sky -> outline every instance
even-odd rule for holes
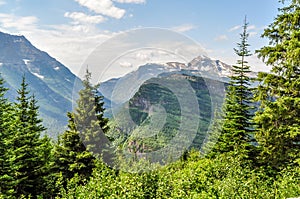
[[[0,31],[12,34],[23,35],[36,47],[48,53],[70,69],[73,73],[78,74],[90,54],[102,43],[125,32],[134,29],[151,28],[160,28],[170,30],[187,37],[201,45],[206,54],[211,58],[218,59],[228,64],[235,64],[237,58],[234,54],[233,49],[239,41],[239,35],[242,31],[241,26],[246,15],[249,23],[248,31],[250,35],[249,40],[251,53],[268,43],[268,40],[260,37],[264,29],[271,23],[278,13],[278,8],[282,5],[275,0],[164,0],[0,0]],[[254,55],[248,59],[254,71],[265,71],[269,69]],[[121,62],[126,66],[131,63]]]

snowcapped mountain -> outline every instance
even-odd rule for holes
[[[39,104],[41,117],[44,119],[44,124],[49,128],[50,134],[56,132],[61,131],[61,127],[67,123],[66,114],[67,111],[71,111],[72,107],[72,103],[71,102],[73,89],[77,90],[80,88],[74,88],[74,82],[77,78],[69,69],[46,53],[36,48],[23,36],[16,36],[0,32],[0,70],[1,76],[6,80],[6,85],[9,89],[7,97],[13,101],[16,97],[16,91],[20,86],[22,76],[25,76],[26,80],[29,85],[30,94],[35,94]]]
[[[232,75],[231,68],[232,66],[225,63],[219,60],[212,59],[204,55],[201,55],[195,58],[187,64],[180,63],[176,62],[170,62],[166,64],[168,68],[170,68],[174,70],[182,70],[191,71],[192,74],[198,75],[209,78],[213,78],[214,79],[219,78],[224,81],[228,81],[228,76]],[[253,72],[249,74],[253,77],[257,74]]]
[[[221,77],[229,77],[227,76],[231,75],[231,66],[219,60],[214,60],[206,56],[202,55],[201,55],[192,60],[188,65],[187,68],[191,68],[194,70],[198,70],[198,71],[215,73],[219,75]]]
[[[231,66],[219,60],[215,60],[203,55],[200,55],[192,60],[188,63],[170,62],[163,64],[149,63],[141,66],[136,70],[132,72],[127,74],[120,78],[115,78],[101,83],[99,91],[104,95],[105,99],[109,99],[112,104],[117,107],[121,105],[131,99],[141,86],[149,79],[167,75],[176,73],[186,75],[202,77],[214,80],[221,82],[228,82],[229,80],[228,76],[232,75],[231,74]],[[249,75],[254,77],[257,74],[253,72]],[[108,109],[111,107],[105,107]]]

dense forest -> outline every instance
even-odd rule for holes
[[[29,92],[25,76],[18,91],[18,96],[15,102],[10,102],[4,97],[7,90],[4,85],[5,80],[0,80],[0,198],[161,198],[287,198],[300,196],[300,5],[300,0],[293,0],[288,4],[282,0],[284,6],[271,24],[264,31],[262,37],[269,39],[269,44],[256,51],[266,65],[272,66],[270,73],[260,72],[255,79],[250,77],[251,68],[246,60],[250,55],[247,28],[249,23],[245,20],[240,39],[234,51],[239,58],[233,68],[222,109],[218,113],[202,151],[192,147],[178,160],[165,166],[149,162],[145,159],[131,161],[127,161],[117,155],[111,156],[109,161],[128,169],[119,170],[107,165],[102,152],[108,148],[107,142],[115,143],[117,149],[122,150],[122,143],[114,138],[114,128],[108,119],[104,117],[104,105],[103,98],[98,91],[99,85],[91,85],[91,73],[87,72],[83,82],[83,88],[79,93],[76,110],[67,114],[69,120],[67,129],[54,141],[45,135],[45,129],[39,116],[39,109],[35,96]],[[250,86],[253,81],[259,82],[255,88]],[[141,171],[141,165],[145,168],[149,168],[147,172]],[[102,146],[100,152],[97,146],[100,142]],[[102,129],[100,136],[97,129]]]

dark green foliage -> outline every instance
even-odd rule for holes
[[[10,146],[11,130],[10,126],[12,125],[11,122],[12,110],[12,106],[7,100],[4,96],[7,90],[4,86],[3,87],[4,81],[1,77],[0,80],[0,139],[0,183],[0,193],[7,195],[5,196],[10,196],[13,192],[13,171],[11,167],[11,163],[10,154],[11,153]]]
[[[94,86],[90,82],[92,74],[87,71],[85,78],[83,81],[83,88],[79,93],[79,98],[77,101],[77,107],[73,113],[68,113],[69,122],[68,123],[68,128],[59,138],[53,152],[54,160],[53,170],[56,174],[53,178],[62,178],[62,183],[65,188],[67,186],[66,181],[76,177],[78,183],[83,183],[90,178],[92,171],[95,166],[95,156],[101,155],[102,150],[106,147],[107,140],[104,134],[108,131],[108,119],[104,118],[103,97],[98,92],[98,85]]]
[[[76,126],[74,121],[74,117],[72,113],[68,113],[69,121],[68,125],[68,129],[60,136],[57,143],[54,148],[53,154],[55,162],[53,166],[52,171],[57,174],[56,177],[58,177],[61,173],[63,180],[65,186],[67,180],[72,178],[76,175],[83,181],[89,178],[91,174],[94,167],[94,158],[91,152],[87,151],[85,145],[83,144],[78,131],[77,132]]]
[[[77,101],[77,106],[73,114],[74,118],[75,125],[78,132],[79,132],[84,144],[86,145],[87,149],[96,155],[102,155],[102,151],[106,146],[108,140],[105,135],[109,128],[107,124],[109,119],[104,118],[104,112],[105,110],[103,106],[104,104],[103,100],[103,96],[99,95],[98,89],[100,85],[93,86],[90,81],[91,81],[91,74],[87,69],[85,78],[83,81],[83,89],[79,91],[79,98]]]
[[[218,155],[213,159],[199,158],[200,153],[194,152],[188,154],[187,160],[183,161],[178,161],[165,167],[146,173],[130,173],[121,171],[117,173],[104,165],[96,169],[90,181],[84,185],[77,185],[73,183],[77,181],[77,178],[71,180],[67,189],[62,190],[60,198],[96,199],[101,198],[125,198],[134,199],[138,198],[142,199],[147,198],[182,198],[186,199],[195,198],[205,198],[209,199],[214,198],[263,198],[283,198],[296,197],[300,195],[300,174],[298,169],[288,169],[276,174],[276,177],[272,178],[265,175],[265,171],[261,169],[254,170],[243,165],[240,158],[234,158],[225,154]]]
[[[38,195],[42,191],[40,186],[43,180],[42,178],[46,163],[49,152],[44,150],[45,140],[40,139],[41,134],[45,129],[41,124],[42,120],[38,118],[38,106],[36,105],[37,101],[36,101],[34,96],[28,98],[27,84],[25,82],[25,77],[23,79],[20,90],[17,91],[19,95],[17,99],[15,119],[16,119],[16,130],[13,141],[15,149],[14,150],[14,154],[16,158],[13,165],[17,167],[16,171],[17,175],[16,178],[18,181],[16,188],[16,192],[17,196],[23,195],[28,195],[32,194],[34,196]]]
[[[225,101],[224,110],[224,117],[222,122],[222,126],[220,130],[220,134],[218,142],[214,145],[213,152],[220,153],[233,152],[235,155],[242,156],[245,158],[250,158],[250,156],[253,156],[253,147],[251,144],[251,134],[253,131],[253,127],[251,122],[252,118],[251,110],[252,108],[251,102],[252,98],[251,88],[249,87],[250,83],[250,79],[249,74],[251,72],[247,63],[246,58],[251,56],[249,49],[248,51],[249,44],[247,43],[249,34],[247,32],[247,28],[248,24],[245,18],[243,29],[243,33],[240,34],[241,38],[241,42],[237,44],[238,48],[234,49],[236,54],[241,58],[237,61],[237,65],[233,66],[229,84]]]
[[[300,2],[295,0],[283,8],[279,9],[280,13],[275,19],[273,23],[266,28],[262,36],[269,39],[269,46],[262,47],[258,52],[260,57],[264,60],[266,64],[272,66],[271,73],[261,73],[257,76],[260,83],[257,89],[256,95],[256,99],[261,105],[259,110],[256,114],[255,120],[257,124],[257,129],[256,138],[261,149],[260,159],[261,164],[270,166],[273,168],[278,169],[289,164],[295,164],[295,161],[300,158],[300,68]]]
[[[191,148],[196,148],[200,149],[206,134],[210,121],[212,105],[211,97],[222,98],[218,96],[211,96],[207,87],[206,84],[209,80],[201,77],[186,75],[183,70],[182,73],[178,74],[177,73],[163,74],[157,78],[153,78],[143,83],[136,94],[129,100],[128,107],[124,107],[119,113],[115,115],[115,126],[112,130],[116,131],[119,130],[121,134],[125,135],[122,144],[126,144],[134,142],[141,146],[139,150],[141,152],[155,151],[164,147],[182,131],[182,120],[188,117],[193,118],[194,111],[191,109],[199,108],[199,124],[198,129],[191,129],[195,131],[196,136],[192,143]],[[191,99],[185,97],[190,95],[189,90],[185,89],[182,88],[183,83],[188,84],[193,90],[193,95],[198,102],[197,107],[188,106]],[[176,93],[167,86],[171,84],[173,88],[181,88]],[[187,114],[183,117],[183,111],[192,114]],[[183,106],[179,103],[179,99],[184,104]],[[221,82],[211,82],[211,84],[219,83]],[[222,101],[219,99],[214,99],[217,101]],[[134,121],[131,123],[127,121]],[[129,117],[127,114],[129,111]]]
[[[220,135],[223,124],[222,116],[223,116],[222,108],[220,108],[215,110],[213,121],[205,139],[203,142],[203,145],[201,149],[201,154],[206,157],[213,157],[215,156],[217,151],[216,151],[215,147],[216,148],[215,144],[217,143]]]
[[[44,178],[46,171],[46,165],[50,151],[45,147],[49,141],[47,138],[41,139],[41,134],[45,129],[41,124],[42,121],[38,118],[38,108],[34,96],[28,97],[27,85],[25,82],[25,78],[23,78],[21,87],[18,91],[18,98],[13,108],[10,120],[10,126],[7,128],[9,132],[9,136],[7,140],[6,150],[8,154],[7,159],[10,164],[9,171],[7,174],[6,181],[8,177],[7,185],[13,185],[13,190],[12,195],[16,197],[27,196],[31,195],[36,196],[43,193]]]

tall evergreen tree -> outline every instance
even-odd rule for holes
[[[91,84],[91,74],[87,69],[85,77],[83,81],[83,89],[79,91],[79,98],[77,101],[77,106],[74,112],[74,119],[76,126],[77,130],[79,131],[84,143],[87,147],[87,149],[94,153],[94,155],[102,155],[104,147],[105,149],[108,142],[108,138],[104,134],[108,132],[109,127],[108,126],[108,119],[104,117],[104,111],[105,111],[104,107],[103,96],[100,95],[98,90],[100,85],[95,85],[95,86]]]
[[[41,139],[41,133],[45,131],[45,128],[41,125],[42,120],[38,118],[38,107],[34,96],[28,98],[29,92],[27,88],[28,86],[25,81],[25,77],[23,77],[21,87],[18,91],[17,103],[15,103],[14,120],[14,130],[10,144],[13,146],[12,157],[14,157],[13,164],[15,176],[14,175],[15,187],[15,196],[18,197],[30,195],[34,197],[42,193],[41,186],[43,183],[43,177],[49,151],[46,151],[48,143],[45,143],[48,139]]]
[[[1,77],[0,80],[0,139],[0,192],[3,196],[8,197],[12,195],[13,191],[13,171],[11,167],[11,162],[12,160],[10,154],[11,150],[10,139],[10,133],[11,133],[10,129],[12,120],[11,121],[12,113],[12,106],[4,96],[6,92],[8,89],[4,87],[4,81]]]
[[[53,153],[55,160],[53,169],[54,168],[53,172],[57,174],[62,174],[63,180],[63,184],[66,185],[66,180],[73,178],[77,174],[81,180],[89,179],[88,178],[91,174],[93,169],[95,166],[94,158],[91,152],[87,151],[87,150],[80,137],[79,133],[76,128],[74,117],[73,113],[68,113],[69,120],[68,125],[68,129],[59,137],[57,145],[54,147],[54,151]]]
[[[37,105],[38,101],[36,100],[35,95],[32,95],[29,102],[29,107],[28,112],[29,118],[29,130],[32,135],[32,142],[33,142],[31,147],[35,147],[34,151],[37,155],[34,162],[35,164],[34,171],[29,178],[29,183],[33,183],[32,184],[34,188],[30,190],[33,195],[47,195],[45,188],[47,185],[46,178],[50,173],[48,164],[49,162],[50,155],[52,148],[51,140],[45,133],[46,128],[42,124],[42,119],[39,118],[39,106]]]
[[[79,97],[76,108],[73,113],[68,113],[69,120],[68,129],[59,139],[54,151],[56,173],[61,173],[64,180],[64,184],[66,183],[65,179],[70,179],[77,174],[81,180],[89,179],[88,178],[91,174],[94,167],[94,155],[102,155],[103,149],[106,148],[107,139],[105,134],[108,130],[108,119],[104,117],[104,107],[103,96],[99,95],[98,89],[99,85],[92,86],[91,81],[91,73],[87,70],[83,84],[83,89],[79,91]]]
[[[266,64],[272,66],[271,73],[259,73],[258,78],[260,82],[256,94],[256,100],[261,103],[260,108],[255,117],[257,128],[256,138],[261,149],[260,159],[262,163],[277,169],[286,164],[294,164],[297,159],[299,164],[300,152],[300,62],[300,0],[291,0],[288,6],[279,9],[279,13],[272,24],[265,30],[262,36],[269,39],[269,45],[261,48],[258,52],[260,56]],[[279,1],[284,3],[284,0]]]
[[[251,111],[252,107],[251,103],[252,97],[252,92],[250,86],[250,80],[249,73],[251,72],[247,63],[246,58],[252,55],[248,49],[249,46],[248,41],[248,35],[247,30],[248,24],[245,17],[245,21],[243,27],[243,31],[240,35],[241,39],[241,42],[237,44],[237,49],[234,49],[235,53],[241,58],[237,61],[237,65],[232,66],[232,73],[227,91],[225,102],[223,110],[224,114],[222,123],[221,132],[218,140],[213,149],[213,151],[219,153],[232,152],[244,158],[248,158],[252,154],[253,150],[251,143],[252,125],[251,121],[252,117]]]

